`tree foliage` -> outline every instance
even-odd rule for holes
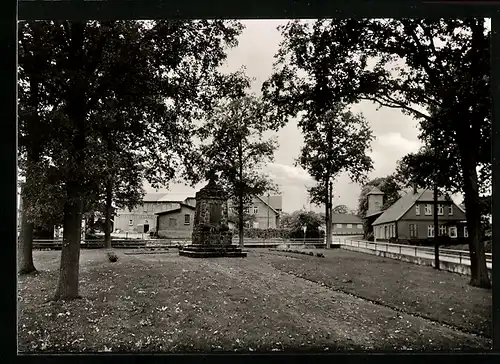
[[[281,66],[264,87],[265,94],[274,100],[283,115],[297,115],[300,111],[313,109],[318,106],[309,102],[311,93],[324,100],[317,104],[324,108],[335,102],[355,103],[364,100],[369,100],[386,107],[396,108],[420,121],[420,139],[430,141],[437,135],[439,140],[456,145],[458,159],[452,162],[460,166],[462,174],[462,185],[465,198],[471,260],[471,284],[475,286],[490,287],[480,229],[478,176],[476,170],[482,164],[488,165],[491,161],[491,99],[489,70],[490,66],[490,32],[486,27],[486,20],[466,18],[433,20],[413,19],[381,19],[317,20],[312,24],[294,20],[281,28],[284,39],[277,57],[277,63]],[[289,77],[302,70],[305,77]],[[322,84],[313,83],[313,79],[322,79]]]
[[[345,205],[338,205],[334,207],[333,206],[332,213],[341,214],[351,214],[354,212]]]
[[[272,162],[274,158],[274,152],[277,147],[277,141],[273,138],[265,140],[264,133],[269,130],[276,130],[281,126],[272,115],[270,105],[253,95],[245,95],[238,97],[229,97],[221,101],[198,130],[198,134],[202,142],[199,148],[199,171],[198,176],[203,176],[207,179],[217,176],[218,181],[225,187],[232,204],[233,209],[238,217],[239,238],[241,246],[243,240],[244,212],[256,195],[261,195],[266,192],[277,192],[277,187],[271,180],[268,175],[262,172],[262,168],[266,162]],[[243,77],[241,81],[243,91],[247,86],[247,80]]]
[[[320,230],[324,222],[323,218],[317,212],[311,211],[300,210],[287,214],[283,214],[281,221],[281,228],[289,230],[291,238],[304,238],[304,234],[303,227],[306,226],[306,231],[305,238],[317,238],[322,237]]]
[[[190,160],[193,147],[191,135],[193,123],[212,109],[216,99],[230,91],[231,83],[219,70],[226,57],[226,48],[235,46],[242,27],[239,22],[216,20],[166,20],[149,22],[139,21],[62,21],[22,22],[19,27],[20,145],[21,155],[26,156],[27,165],[31,165],[29,156],[34,155],[53,168],[49,175],[55,179],[53,186],[61,189],[64,218],[64,241],[61,258],[61,273],[55,298],[74,298],[78,296],[78,269],[80,225],[83,210],[97,202],[102,194],[104,183],[114,180],[114,198],[126,204],[137,200],[142,173],[152,185],[165,184],[178,173],[189,173]],[[39,90],[38,108],[28,101],[35,91]],[[53,196],[51,191],[40,191],[43,196]]]

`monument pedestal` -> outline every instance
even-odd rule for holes
[[[183,249],[179,251],[179,255],[183,256],[203,258],[216,257],[246,257],[247,253],[243,252],[238,246],[234,245],[226,246],[222,247],[212,246],[197,244],[193,244],[183,248]]]
[[[184,247],[179,252],[180,256],[203,258],[216,257],[246,257],[247,253],[242,252],[238,245],[232,245],[232,233],[229,228],[228,223],[228,214],[227,199],[222,189],[216,185],[213,176],[207,185],[196,194],[196,208],[192,238],[192,244]]]

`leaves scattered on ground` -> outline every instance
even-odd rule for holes
[[[301,256],[298,260],[269,259],[270,263],[276,268],[339,290],[406,312],[423,316],[461,329],[470,332],[490,337],[492,332],[492,295],[491,290],[481,289],[467,285],[470,277],[444,271],[437,271],[432,268],[366,254],[337,249],[324,252],[328,259],[319,260]],[[272,257],[272,253],[267,256]]]
[[[119,260],[111,265],[103,251],[84,250],[81,255],[80,292],[83,298],[75,301],[44,303],[56,287],[59,252],[35,252],[35,264],[41,271],[39,275],[19,278],[19,349],[23,352],[103,352],[158,351],[169,352],[224,351],[267,352],[274,351],[425,350],[487,349],[491,343],[487,340],[383,307],[349,295],[333,291],[326,286],[302,279],[271,267],[292,262],[296,265],[304,259],[314,259],[314,263],[327,260],[305,256],[301,259],[275,256],[252,250],[246,258],[193,259],[172,254],[130,256],[118,251]]]

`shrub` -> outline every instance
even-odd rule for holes
[[[323,257],[324,259],[324,254],[322,253],[316,253],[316,256],[319,257]]]
[[[275,238],[288,239],[290,236],[290,231],[285,229],[271,229],[273,228],[267,229],[245,228],[244,231],[244,237],[248,238],[271,239]]]
[[[86,233],[85,236],[85,240],[96,240],[101,239],[103,238],[96,235],[97,234]]]
[[[310,256],[314,256],[314,253],[313,252],[309,252],[309,253]]]
[[[111,251],[108,251],[107,254],[108,260],[111,262],[116,262],[118,260],[118,256],[116,255],[117,254]]]

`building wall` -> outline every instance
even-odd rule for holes
[[[380,194],[372,194],[368,195],[368,204],[367,215],[369,215],[372,213],[377,212],[381,210],[383,206],[383,198],[384,196]]]
[[[165,214],[158,215],[158,236],[165,238],[167,237],[172,238],[191,238],[193,227],[195,211],[194,210],[184,206],[181,206],[181,210],[177,212],[173,212]],[[185,215],[189,215],[189,223],[186,223],[185,219]]]
[[[156,228],[156,213],[175,209],[180,207],[180,202],[144,202],[143,204],[136,207],[131,211],[127,208],[117,210],[117,214],[114,219],[114,230],[119,229],[125,232],[138,232],[140,233],[144,231],[144,225],[147,221],[150,231]]]
[[[255,228],[265,229],[270,228],[275,229],[279,224],[279,220],[275,212],[268,206],[259,199],[255,197],[253,201],[253,204],[250,211],[255,217],[255,223],[258,223],[258,226],[254,225]],[[257,213],[255,213],[254,208],[257,207],[258,209]]]
[[[395,224],[393,223],[381,224],[373,227],[375,239],[388,239],[392,237],[396,237],[399,239],[428,239],[428,227],[434,225],[433,218],[434,207],[432,203],[422,202],[418,202],[407,211],[397,223],[397,230],[393,234],[391,229],[396,229],[390,226]],[[464,238],[464,225],[458,223],[458,222],[466,219],[464,212],[452,202],[448,203],[442,203],[443,207],[443,214],[438,216],[439,225],[448,224],[453,221],[457,221],[457,224],[451,225],[457,227],[457,238]],[[430,204],[430,215],[425,215],[425,205]],[[415,235],[417,236],[411,236],[410,229],[410,225],[414,225]],[[388,237],[385,236],[385,226],[388,226]],[[452,214],[449,213],[448,206],[452,206]],[[449,225],[446,228],[446,234],[449,235]],[[418,216],[416,206],[419,206],[420,213]]]
[[[255,216],[254,225],[251,227],[262,229],[267,229],[268,227],[274,229],[279,226],[279,216],[273,210],[257,197],[254,197],[252,203],[249,208],[249,213]],[[282,196],[271,196],[271,200],[273,198],[280,197]],[[266,200],[267,196],[264,196],[263,199]],[[232,205],[228,202],[229,208]],[[269,202],[273,202],[272,200]]]
[[[373,229],[374,237],[375,241],[383,240],[387,240],[393,237],[396,237],[396,223],[392,222],[394,223],[387,223],[374,226]]]
[[[432,219],[426,220],[413,220],[400,220],[398,223],[398,239],[429,239],[428,232],[429,226],[434,226],[434,223]],[[450,229],[451,226],[455,226],[457,229],[457,239],[464,238],[465,232],[464,230],[465,224],[456,222],[457,223],[450,226],[446,226],[446,234],[449,235]],[[417,236],[411,236],[410,231],[410,225],[416,226]],[[450,220],[438,219],[439,225],[443,225],[446,221],[447,224]]]
[[[432,203],[427,203],[418,202],[407,211],[400,220],[421,220],[425,221],[429,220],[433,221],[433,217],[434,207]],[[441,221],[466,220],[465,214],[457,205],[451,202],[447,204],[443,204],[443,215],[438,215],[438,219]],[[425,204],[430,204],[430,215],[425,215]],[[452,205],[452,215],[449,215],[448,206]],[[420,215],[417,215],[416,212],[417,211],[416,206],[420,206]]]
[[[332,234],[335,235],[362,235],[363,233],[363,227],[361,221],[360,223],[356,223],[350,224],[349,228],[349,224],[343,223],[333,223],[332,226]]]

